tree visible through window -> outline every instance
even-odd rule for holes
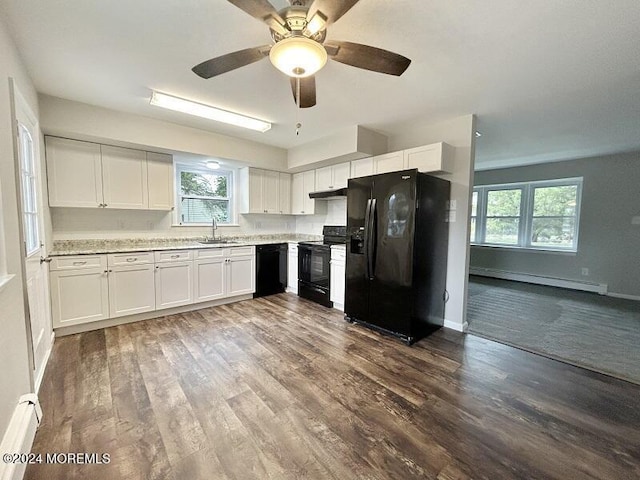
[[[220,224],[231,223],[232,211],[231,193],[232,185],[232,175],[230,171],[217,170],[217,172],[180,166],[178,170],[179,190],[179,214],[180,222],[184,224],[195,223],[210,223],[214,217]]]

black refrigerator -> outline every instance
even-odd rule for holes
[[[444,315],[448,245],[448,204],[451,186],[448,181],[412,170],[406,170],[348,180],[347,196],[347,236],[345,317],[348,321],[360,323],[377,330],[397,336],[410,345],[442,326],[444,322]]]

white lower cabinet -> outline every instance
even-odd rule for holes
[[[346,264],[346,250],[342,247],[332,247],[331,250],[330,286],[330,299],[333,303],[335,308],[344,311],[345,286]]]
[[[50,264],[51,298],[54,327],[57,328],[120,317],[254,293],[255,289],[255,246],[239,246],[228,248],[215,248],[196,250],[141,252],[117,254],[68,256],[55,257]]]
[[[221,255],[218,257],[196,259],[194,262],[194,302],[200,302],[214,300],[225,297],[225,281],[226,265],[224,257]]]
[[[108,279],[105,259],[104,266],[88,268],[52,270],[50,275],[51,283],[50,287],[53,324],[55,328],[109,319],[109,311]]]
[[[229,296],[248,294],[255,292],[255,255],[246,256],[231,257],[227,259],[227,288],[226,295]]]
[[[51,311],[54,327],[64,327],[81,323],[95,322],[109,318],[109,287],[106,255],[81,255],[70,257],[55,257],[50,265],[51,293]]]
[[[297,294],[298,290],[298,245],[291,243],[288,246],[288,266],[287,291]]]
[[[156,274],[155,283],[156,310],[186,305],[193,303],[193,261],[179,261],[177,262],[168,262],[155,265]]]

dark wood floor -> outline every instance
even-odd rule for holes
[[[473,336],[442,330],[410,348],[399,342],[345,322],[339,312],[284,294],[57,339],[40,393],[45,415],[34,444],[34,452],[108,452],[112,457],[109,465],[29,465],[27,479],[322,479],[396,479],[427,478],[447,480],[474,478],[499,479],[640,479],[640,387]]]

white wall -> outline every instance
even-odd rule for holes
[[[287,152],[283,149],[219,134],[145,117],[49,96],[40,95],[40,121],[42,131],[46,134],[110,144],[162,151],[168,150],[241,161],[253,166],[282,171],[287,170]]]
[[[14,144],[9,86],[9,77],[13,78],[18,88],[36,114],[38,110],[37,95],[4,24],[0,20],[0,188],[2,193],[0,214],[2,222],[0,229],[0,236],[4,232],[4,252],[0,250],[0,255],[6,255],[6,267],[9,274],[16,275],[0,292],[0,382],[0,439],[4,434],[11,416],[21,395],[30,391],[30,373],[22,282],[20,246],[18,227],[18,209],[15,179]]]
[[[469,259],[469,214],[471,193],[472,189],[475,152],[475,116],[467,115],[444,122],[434,124],[426,120],[417,120],[397,127],[389,136],[389,150],[395,151],[442,141],[455,147],[455,155],[453,173],[437,175],[451,182],[451,199],[456,201],[456,220],[449,225],[449,247],[447,275],[447,290],[450,296],[445,309],[445,326],[461,330],[466,328],[466,311]]]

